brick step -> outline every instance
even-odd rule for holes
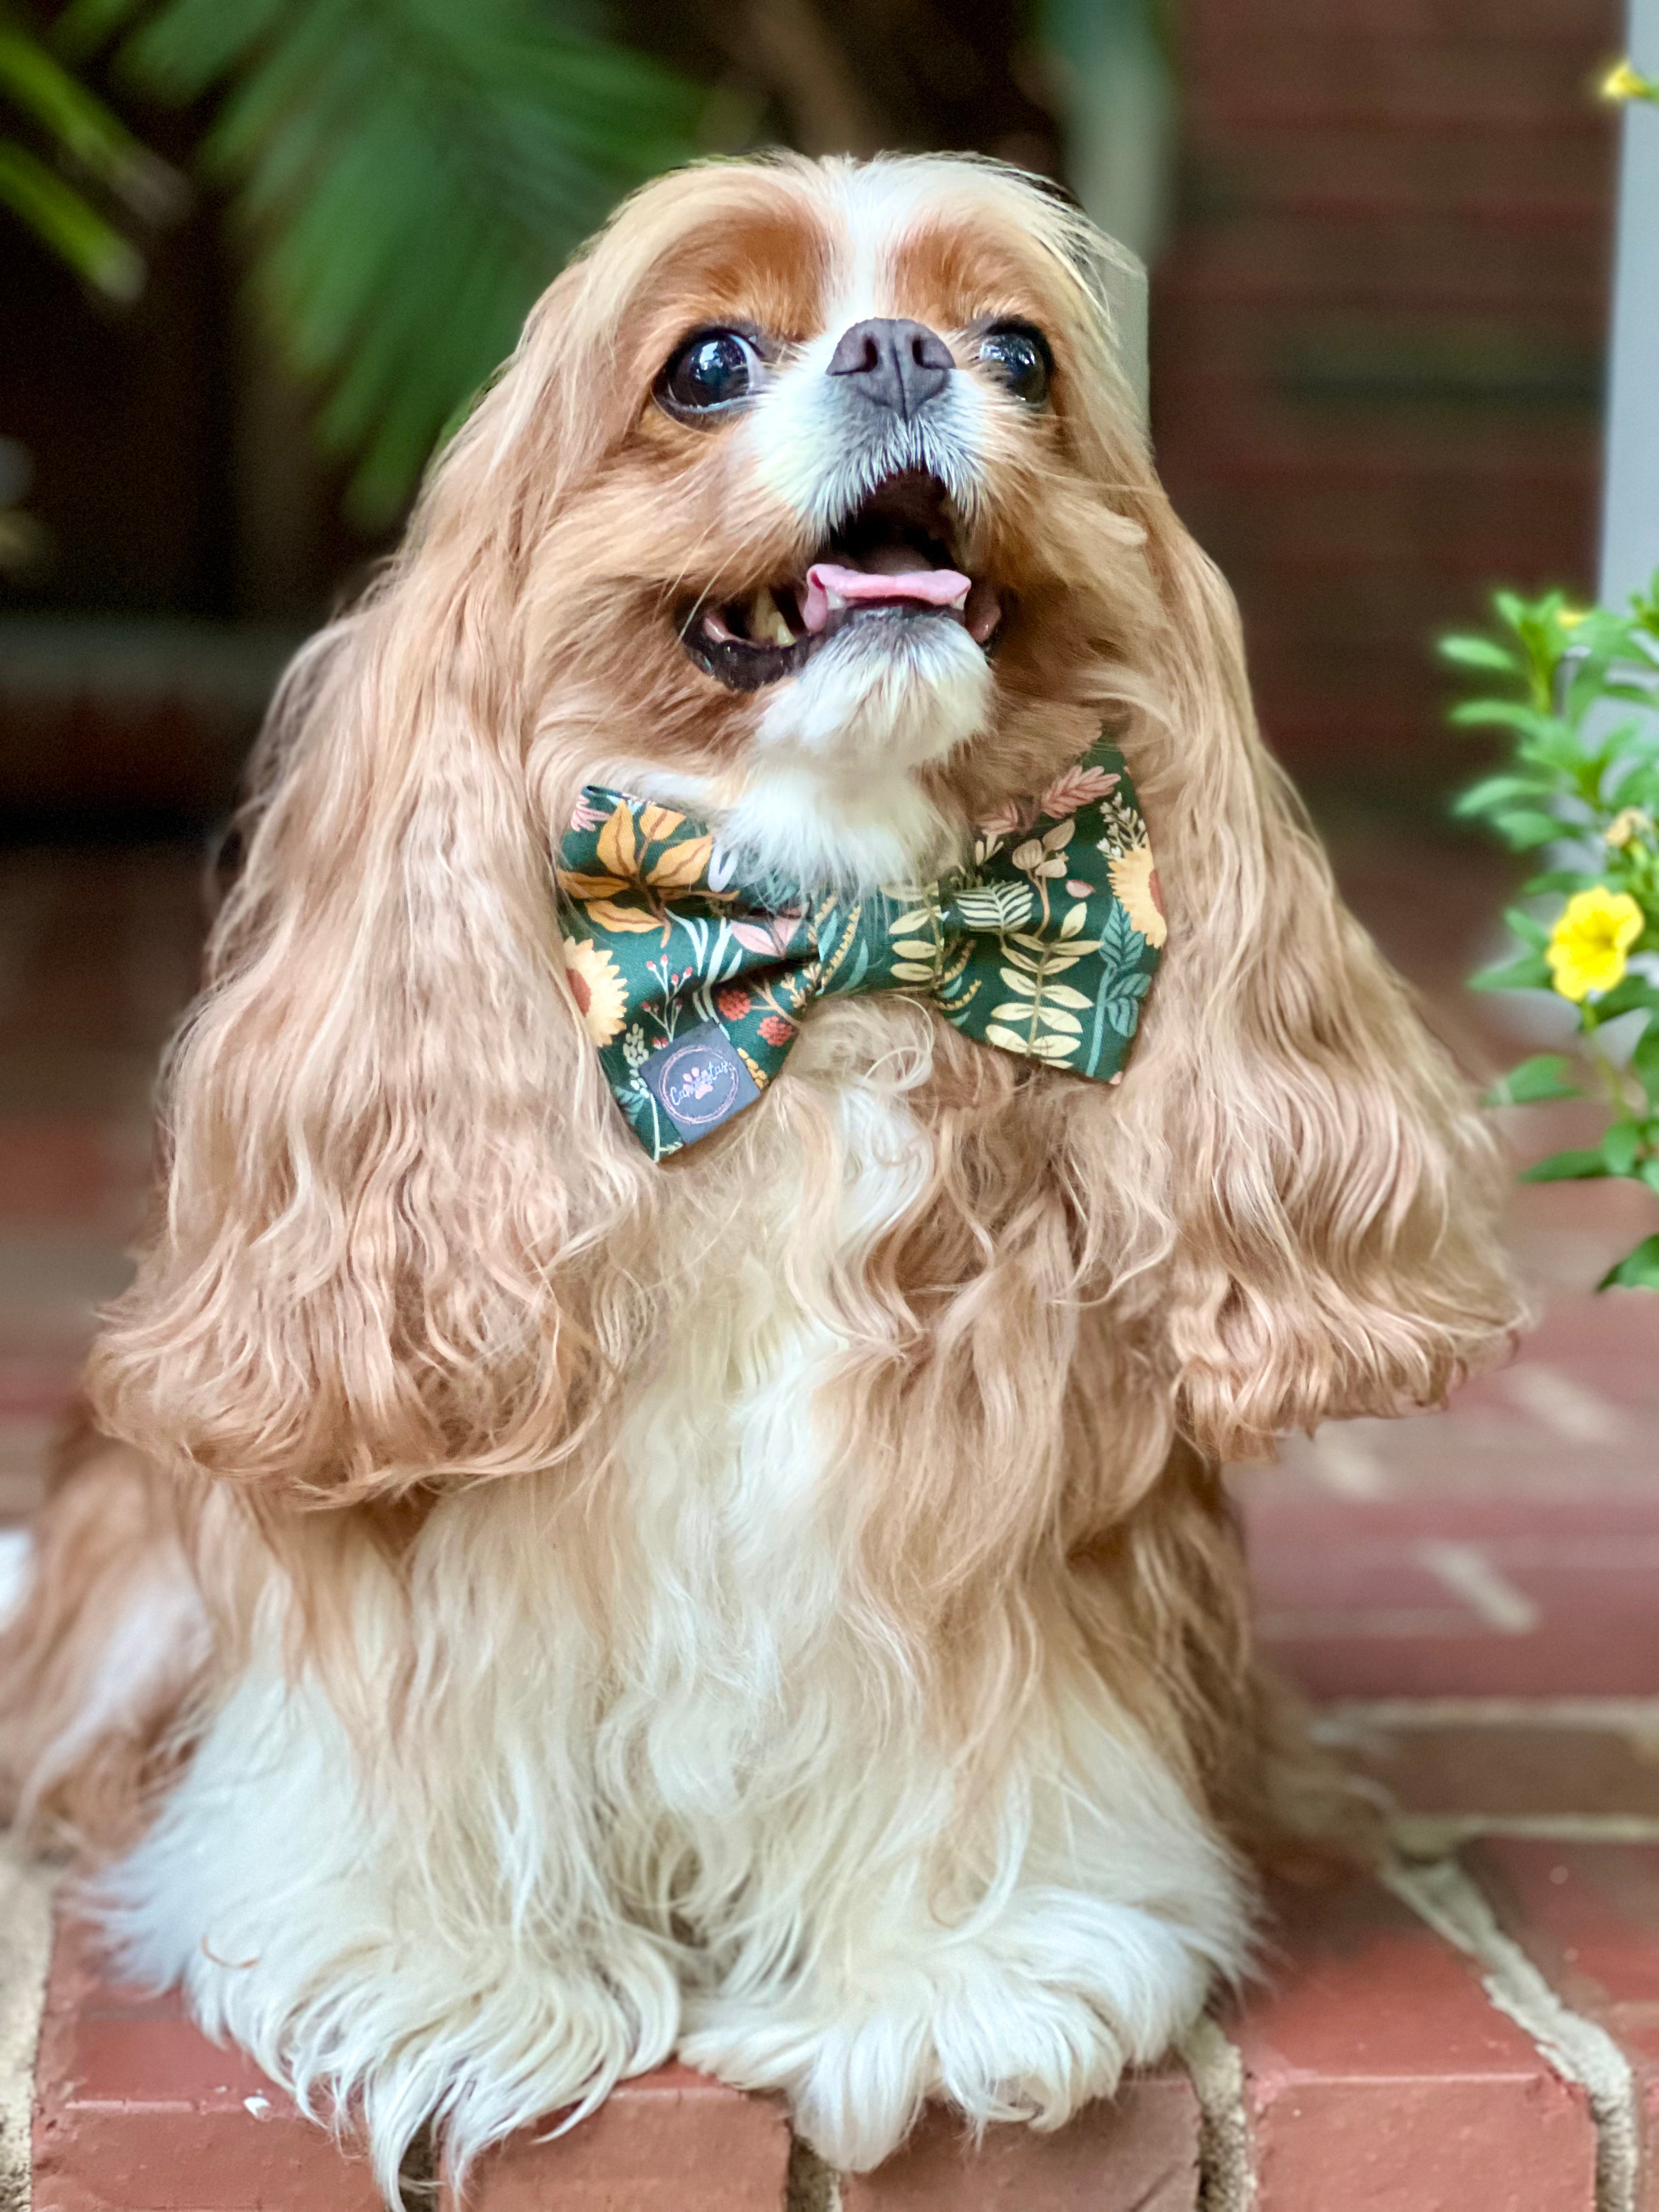
[[[908,2146],[875,2173],[837,2177],[792,2138],[782,2107],[671,2066],[623,2086],[598,2115],[561,2136],[529,2130],[486,2156],[461,2199],[440,2179],[441,2212],[1594,2212],[1599,2202],[1653,2211],[1659,2087],[1659,1846],[1487,1836],[1430,1865],[1405,1864],[1395,1881],[1277,1888],[1257,1985],[1191,2037],[1181,2061],[1132,2081],[1055,2135],[995,2128],[976,2148],[948,2112],[931,2112]],[[312,2124],[241,2054],[211,2045],[186,2021],[176,1996],[152,1997],[111,1982],[83,1925],[60,1918],[46,1983],[33,2098],[33,2212],[371,2212],[379,2200],[363,2160]],[[0,2081],[0,2185],[4,2185],[3,2086]]]
[[[1562,1498],[1457,1494],[1453,1468],[1438,1495],[1410,1498],[1316,1496],[1262,1486],[1245,1497],[1262,1644],[1321,1703],[1394,1698],[1644,1698],[1659,1679],[1659,1614],[1652,1598],[1659,1563],[1659,1498],[1641,1478],[1652,1463],[1650,1415],[1607,1441],[1598,1455],[1608,1468],[1626,1468],[1630,1482]],[[1497,1425],[1486,1449],[1500,1457],[1506,1431]],[[1386,1483],[1387,1463],[1376,1454],[1374,1479]]]

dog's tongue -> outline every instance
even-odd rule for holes
[[[917,568],[889,574],[823,562],[811,566],[807,572],[807,587],[801,604],[801,616],[808,633],[821,632],[836,605],[860,602],[905,602],[941,607],[963,606],[972,586],[969,577],[951,569]]]

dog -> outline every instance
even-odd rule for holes
[[[1249,1654],[1245,1571],[1218,1472],[1326,1419],[1425,1407],[1507,1344],[1520,1314],[1494,1227],[1500,1171],[1464,1084],[1336,893],[1325,857],[1255,732],[1233,602],[1162,493],[1111,323],[1114,248],[1036,181],[969,158],[778,158],[703,164],[643,188],[540,299],[514,355],[434,468],[402,549],[362,601],[301,653],[274,702],[201,994],[167,1058],[155,1217],[88,1368],[88,1414],[38,1524],[31,1589],[0,1650],[0,1755],[16,1817],[97,1865],[95,1905],[129,1971],[167,1985],[319,2113],[365,2129],[388,2197],[411,2137],[435,2124],[459,2172],[492,2140],[669,2057],[788,2100],[802,2135],[843,2170],[882,2161],[932,2097],[984,2124],[1054,2126],[1168,2047],[1252,1954],[1254,1851],[1295,1762]],[[1115,1068],[1068,1061],[1104,939],[1079,921],[1051,1051],[1016,1029],[1048,939],[992,933],[1010,1006],[981,1033],[959,1021],[943,951],[843,993],[821,932],[982,876],[990,853],[1030,890],[1108,919],[1141,962]],[[787,1060],[732,1042],[732,989],[673,969],[674,897],[691,879],[705,921],[744,913]],[[664,1090],[638,980],[654,960],[713,1055]],[[807,926],[821,933],[792,981],[767,963]]]

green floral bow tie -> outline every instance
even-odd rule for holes
[[[894,989],[927,998],[967,1036],[1012,1054],[1107,1081],[1121,1072],[1166,931],[1147,834],[1121,752],[1102,742],[1060,776],[1041,799],[978,825],[971,865],[933,885],[890,888],[864,901],[811,900],[785,884],[738,882],[710,831],[670,808],[591,786],[583,792],[557,858],[568,979],[613,1091],[640,1141],[658,1161],[702,1137],[757,1100],[784,1064],[804,1012],[819,996]]]

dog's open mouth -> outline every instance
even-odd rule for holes
[[[982,648],[992,647],[1003,621],[1003,604],[994,585],[965,571],[963,529],[942,483],[928,474],[908,470],[887,479],[838,526],[800,574],[765,585],[745,597],[714,605],[702,599],[679,614],[680,633],[689,652],[708,672],[733,689],[754,690],[798,672],[820,647],[851,624],[940,617],[959,623]]]

